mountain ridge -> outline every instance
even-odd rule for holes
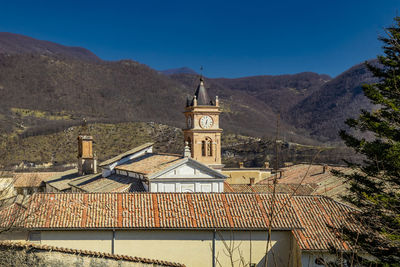
[[[187,98],[193,94],[198,84],[198,74],[188,73],[173,73],[166,75],[134,60],[104,61],[85,48],[78,48],[79,53],[73,48],[17,35],[14,39],[9,37],[6,46],[0,35],[0,73],[0,125],[4,132],[16,131],[20,135],[30,131],[29,135],[39,133],[38,129],[62,123],[40,117],[22,116],[21,109],[30,114],[44,112],[53,118],[59,114],[68,114],[65,124],[77,124],[84,116],[93,122],[152,121],[178,127],[184,127],[184,119],[182,113]],[[274,138],[277,119],[280,115],[280,132],[289,141],[308,143],[338,141],[336,130],[344,126],[344,120],[349,114],[354,115],[361,105],[366,105],[366,100],[360,90],[362,83],[373,82],[366,69],[358,65],[333,78],[325,74],[306,72],[295,74],[250,76],[232,79],[224,78],[204,78],[211,97],[219,96],[223,112],[221,116],[221,126],[228,132]],[[329,122],[334,121],[333,127]],[[16,47],[13,53],[12,46]]]
[[[13,33],[5,32],[0,32],[0,53],[5,54],[28,54],[30,53],[35,54],[62,55],[71,58],[89,61],[98,62],[102,60],[86,48],[70,46],[66,46],[52,42],[48,41],[40,40],[27,36]]]

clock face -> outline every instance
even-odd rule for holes
[[[211,117],[209,116],[204,116],[202,117],[201,117],[200,121],[200,125],[201,127],[206,129],[211,127],[213,125],[213,121]]]
[[[187,121],[188,127],[188,128],[192,128],[192,121],[191,117],[188,117]]]

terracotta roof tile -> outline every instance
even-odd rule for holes
[[[323,169],[323,165],[311,164],[299,164],[286,167],[281,169],[283,172],[282,177],[278,178],[278,184],[300,184],[304,186],[310,186],[314,190],[310,193],[308,188],[299,188],[299,193],[304,189],[306,189],[306,194],[322,195],[331,197],[337,200],[341,200],[340,196],[345,193],[348,189],[348,184],[342,179],[335,176],[331,173],[331,170],[338,170],[347,173],[353,172],[350,168],[342,167],[331,166],[327,165],[324,173]],[[270,183],[273,176],[258,183],[259,184],[266,184]]]
[[[316,196],[312,197],[298,196],[293,204],[304,228],[293,230],[293,232],[302,250],[329,250],[330,246],[333,246],[338,249],[343,250],[348,250],[349,245],[342,241],[337,233],[329,227],[339,228],[343,226],[348,227],[354,230],[357,230],[350,215],[353,209],[345,205],[324,197]]]
[[[57,175],[59,175],[63,172],[33,172],[21,173],[17,172],[13,174],[14,183],[14,187],[37,187],[41,186],[43,181],[46,181],[52,178]]]
[[[95,193],[42,193],[32,195],[30,204],[27,209],[28,216],[26,220],[20,220],[17,226],[33,229],[74,229],[78,228],[93,229],[107,229],[111,228],[126,229],[213,229],[258,230],[267,229],[272,217],[272,230],[292,230],[302,250],[327,250],[331,244],[340,249],[346,249],[346,246],[328,226],[339,227],[343,225],[355,228],[352,222],[350,213],[354,211],[352,208],[323,196],[291,196],[287,194],[277,194],[239,193]],[[1,218],[9,218],[11,213],[10,209],[5,209],[0,212],[0,222],[6,222]]]
[[[158,154],[148,153],[148,154],[131,160],[118,166],[114,168],[118,170],[130,171],[146,175],[150,174],[155,173],[176,163],[183,158],[182,156],[173,154]]]
[[[14,242],[6,241],[0,241],[0,247],[7,248],[11,248],[32,249],[46,251],[53,251],[71,254],[77,254],[90,257],[92,256],[110,259],[121,260],[121,259],[126,261],[144,263],[155,264],[163,266],[184,267],[185,265],[177,263],[159,260],[147,259],[145,258],[135,257],[124,255],[115,254],[84,250],[65,248],[53,246],[45,245],[30,243]]]
[[[133,154],[150,147],[153,146],[154,143],[146,143],[144,144],[127,151],[112,158],[102,162],[98,165],[101,166],[99,167],[111,164],[124,158],[128,156]]]
[[[146,191],[140,179],[126,176],[122,175],[113,174],[107,177],[103,178],[100,174],[94,177],[89,177],[86,179],[75,179],[71,182],[69,184],[85,192],[142,192]]]
[[[271,183],[267,184],[256,184],[252,185],[244,184],[228,184],[228,186],[224,185],[224,191],[227,192],[249,193],[253,192],[262,193],[273,193],[273,187]],[[297,195],[308,195],[314,192],[314,187],[309,184],[281,184],[276,184],[275,192],[281,194],[289,193],[290,194],[294,193]]]

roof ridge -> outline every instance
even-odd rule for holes
[[[27,243],[20,242],[0,241],[0,246],[7,247],[15,247],[28,249],[29,248],[34,248],[40,250],[53,251],[62,252],[70,254],[78,254],[88,256],[92,256],[118,260],[122,260],[134,262],[147,263],[157,264],[165,266],[182,267],[186,265],[178,263],[152,259],[137,257],[130,256],[121,254],[114,254],[102,252],[84,250],[67,248],[60,247],[48,245],[37,244],[26,242]]]
[[[183,158],[183,155],[175,153],[161,152],[153,152],[148,154],[161,155],[165,155],[178,156]]]

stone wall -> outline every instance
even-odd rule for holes
[[[119,255],[115,255],[96,252],[83,251],[31,244],[13,243],[0,242],[0,266],[7,266],[30,267],[35,266],[58,267],[67,267],[71,266],[78,267],[84,266],[97,267],[134,267],[177,266],[184,266],[184,265],[159,261]]]

